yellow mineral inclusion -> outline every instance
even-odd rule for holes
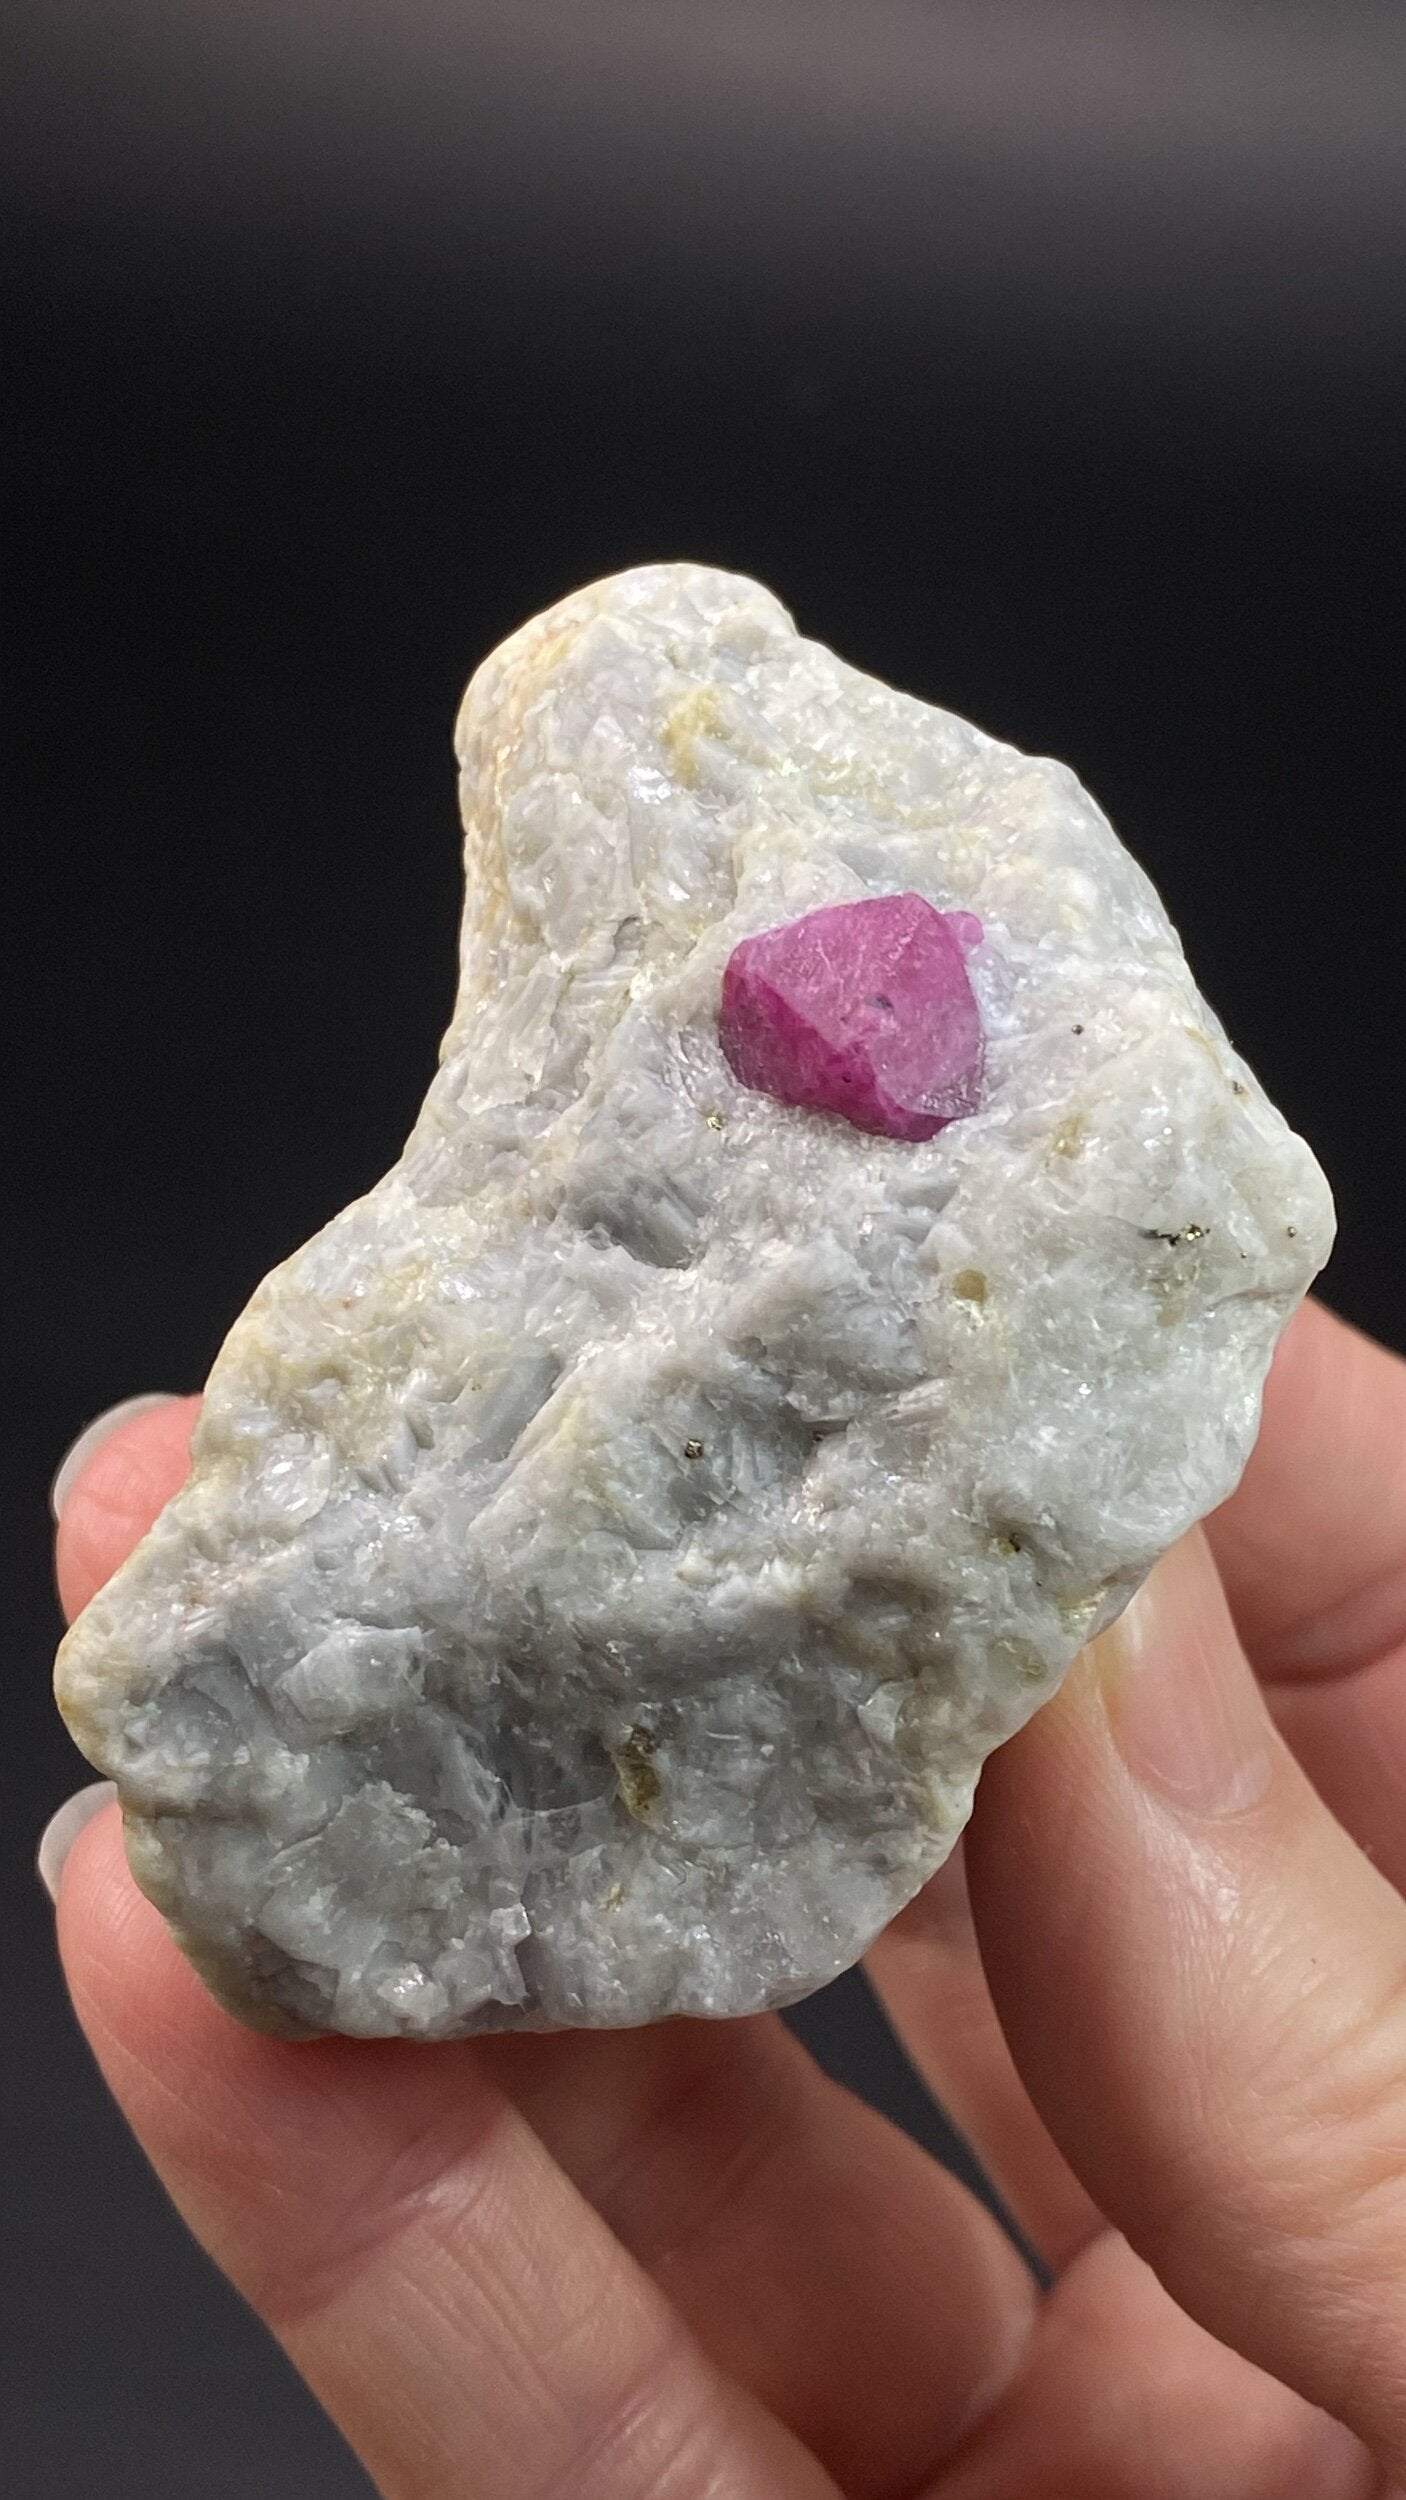
[[[695,786],[698,775],[697,743],[701,737],[722,738],[725,733],[725,723],[716,690],[700,683],[694,686],[671,707],[661,732],[661,743],[680,782],[689,789]]]

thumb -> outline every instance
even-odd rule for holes
[[[1406,1906],[1332,1819],[1274,1731],[1241,1648],[1204,1538],[1197,1532],[1165,1559],[1125,1617],[1079,1660],[1061,1695],[989,1764],[967,1850],[973,1907],[994,1996],[1029,2091],[1085,2185],[1186,2310],[1221,2339],[1351,2425],[1395,2475],[1406,2475]]]

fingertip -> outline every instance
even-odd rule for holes
[[[55,1546],[56,1574],[65,1617],[71,1622],[120,1565],[189,1473],[191,1435],[201,1402],[198,1396],[168,1398],[156,1407],[138,1405],[100,1441],[64,1488]]]
[[[257,2131],[260,2101],[277,2086],[276,2066],[288,2048],[246,2029],[216,2003],[176,1944],[162,1916],[136,1885],[127,1863],[121,1812],[114,1806],[98,1813],[76,1837],[64,1867],[57,1907],[59,1952],[74,2011],[104,2076],[143,2146],[168,2180],[215,2177],[239,2158],[243,2137]]]
[[[173,1990],[183,1993],[186,1980],[199,1987],[174,1945],[161,1916],[135,1885],[126,1861],[121,1811],[114,1802],[93,1816],[77,1834],[66,1857],[56,1907],[60,1954],[79,2020],[90,2037],[142,2037],[165,2027],[165,2006]]]
[[[193,1999],[200,1988],[173,1943],[160,1916],[135,1885],[126,1862],[121,1811],[115,1804],[97,1813],[79,1832],[67,1854],[55,1909],[59,1952],[75,2015],[108,2081],[140,2134],[148,2068],[164,2069],[179,2094],[187,2059],[204,2009]],[[174,2066],[167,2049],[174,2042]]]
[[[36,1875],[52,1902],[57,1904],[67,1860],[80,1833],[99,1812],[115,1801],[117,1793],[114,1782],[102,1780],[89,1783],[70,1796],[50,1817],[41,1832],[36,1853]]]

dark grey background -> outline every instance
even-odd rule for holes
[[[757,572],[848,657],[1079,768],[1163,887],[1210,995],[1332,1175],[1344,1221],[1328,1297],[1381,1334],[1399,1329],[1400,678],[1406,53],[1397,6],[922,5],[920,0],[400,0],[13,5],[1,41],[11,536],[21,555],[5,757],[9,861],[23,863],[5,1224],[6,1800],[14,1977],[7,2038],[6,2460],[22,2500],[332,2498],[364,2488],[288,2374],[170,2221],[73,2038],[28,1860],[41,1817],[83,1776],[47,1701],[55,1633],[42,1490],[70,1433],[106,1402],[145,1387],[192,1387],[256,1278],[395,1156],[450,1004],[458,868],[448,730],[463,677],[504,630],[578,581],[635,560],[685,554]],[[921,2103],[851,1983],[808,2013],[843,2072],[921,2126]]]

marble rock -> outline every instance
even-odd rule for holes
[[[223,2003],[266,2029],[437,2038],[495,2028],[636,2024],[671,2014],[730,2015],[794,1999],[848,1966],[941,1862],[966,1819],[981,1761],[1048,1696],[1077,1648],[1114,1617],[1167,1544],[1232,1489],[1252,1443],[1272,1344],[1331,1244],[1328,1188],[1200,998],[1159,898],[1074,776],[844,666],[749,581],[677,564],[597,583],[521,629],[477,672],[457,724],[468,881],[458,1004],[423,1111],[397,1167],[261,1285],[214,1366],[187,1484],[63,1643],[58,1697],[83,1751],[120,1786],[131,1867]],[[743,1081],[721,1044],[722,982],[738,948],[817,913],[896,896],[957,916],[973,1012],[943,1125],[899,1136]]]

